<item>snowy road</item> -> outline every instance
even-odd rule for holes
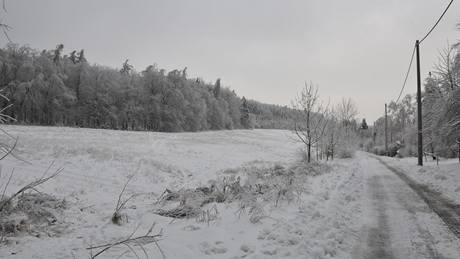
[[[442,197],[438,193],[432,192],[408,178],[402,172],[387,166],[378,159],[363,153],[359,153],[357,158],[362,167],[367,197],[363,197],[364,219],[361,231],[360,240],[354,250],[354,257],[359,258],[460,258],[460,242],[454,229],[458,228],[459,209]]]

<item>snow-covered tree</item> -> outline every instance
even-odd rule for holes
[[[298,116],[295,125],[294,131],[300,141],[306,145],[307,162],[311,163],[312,147],[320,143],[326,131],[329,120],[329,110],[328,105],[325,105],[321,102],[317,87],[315,87],[311,84],[305,84],[305,86],[295,99],[293,102],[293,108],[298,111]]]

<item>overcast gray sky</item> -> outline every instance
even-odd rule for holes
[[[448,4],[449,0],[292,0],[141,0],[122,1],[118,0],[8,0],[7,4],[8,14],[2,19],[14,28],[9,34],[13,41],[39,49],[53,49],[59,42],[64,44],[66,53],[74,49],[84,49],[89,62],[118,67],[127,57],[139,72],[153,62],[168,70],[187,66],[191,77],[199,76],[208,81],[213,81],[220,76],[224,85],[229,86],[242,96],[268,103],[289,105],[296,93],[300,91],[305,81],[312,82],[319,86],[322,98],[337,102],[343,97],[351,97],[356,101],[360,114],[371,122],[383,113],[384,103],[397,97],[407,68],[412,48],[416,39],[423,37]],[[455,24],[460,22],[460,5],[454,2],[444,19],[421,47],[422,77],[426,76],[437,59],[438,52],[449,43],[460,41],[460,31],[455,29]],[[411,73],[406,92],[415,92],[415,73]]]

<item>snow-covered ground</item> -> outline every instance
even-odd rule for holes
[[[241,212],[238,202],[213,204],[218,212],[217,218],[209,222],[199,222],[195,219],[172,219],[154,214],[154,204],[166,188],[173,190],[198,187],[230,175],[248,175],[251,171],[278,166],[288,167],[299,159],[299,144],[294,140],[291,132],[275,130],[248,130],[188,133],[158,133],[47,127],[5,126],[7,133],[20,138],[15,155],[28,163],[23,162],[11,156],[1,162],[3,171],[1,180],[6,181],[12,168],[16,170],[8,188],[7,195],[41,175],[52,162],[53,168],[64,167],[63,173],[38,189],[66,201],[68,209],[63,212],[61,228],[48,236],[43,233],[38,237],[26,234],[10,239],[9,244],[0,246],[0,258],[88,258],[90,253],[85,247],[112,242],[129,235],[139,226],[137,233],[144,234],[153,222],[157,222],[154,231],[162,230],[163,237],[159,243],[167,258],[307,258],[317,258],[330,257],[351,258],[351,248],[357,234],[353,232],[358,221],[358,197],[362,184],[359,180],[356,162],[350,160],[334,163],[329,173],[304,178],[304,192],[299,200],[292,202],[281,202],[275,207],[272,200],[265,203],[266,216],[257,223],[251,223],[248,211]],[[121,189],[131,173],[135,175],[126,192],[146,194],[131,201],[127,209],[128,223],[122,226],[113,225],[110,220]],[[110,251],[97,258],[112,258],[123,253],[128,248],[122,247]],[[160,257],[159,250],[151,244],[145,247],[151,258]],[[135,258],[134,254],[124,254],[128,258]]]
[[[460,164],[458,159],[440,159],[439,163],[432,159],[424,160],[424,167],[417,166],[417,158],[413,157],[405,158],[401,159],[395,158],[382,157],[382,159],[394,167],[402,169],[410,178],[422,184],[429,186],[430,189],[441,193],[458,204],[460,204]]]
[[[0,258],[89,258],[90,252],[87,247],[118,241],[136,231],[135,236],[145,234],[154,221],[154,233],[163,233],[159,245],[167,258],[452,258],[460,258],[460,242],[444,223],[414,191],[396,175],[369,154],[358,152],[354,159],[336,160],[325,165],[305,166],[298,162],[300,144],[295,141],[291,132],[276,130],[247,130],[187,133],[158,133],[47,127],[4,126],[8,133],[19,138],[17,151],[2,162],[1,184],[8,180],[11,170],[16,168],[6,194],[8,195],[40,176],[52,163],[52,169],[65,168],[61,174],[37,189],[64,200],[67,207],[54,225],[33,233],[22,232],[14,237],[8,237],[9,242],[0,244]],[[260,198],[255,199],[256,207],[247,206],[243,201],[254,202],[254,196],[239,198],[221,203],[212,202],[203,205],[204,217],[181,218],[175,219],[158,215],[159,198],[165,190],[182,191],[238,179],[238,175],[247,188],[257,188],[257,184],[269,183]],[[127,188],[126,194],[142,193],[129,202],[125,210],[129,222],[120,226],[113,224],[111,219],[120,191],[130,175],[135,175]],[[137,258],[125,245],[108,250],[97,258]],[[412,161],[385,159],[406,169],[411,177],[417,174],[426,175],[413,167]],[[145,249],[150,258],[162,258],[161,253],[155,244],[146,244]],[[447,181],[456,181],[454,163],[439,166],[446,169]],[[441,186],[455,190],[454,183],[445,184],[441,176],[433,176]],[[285,186],[292,186],[293,193],[281,192]],[[133,247],[141,259],[145,253],[137,247]],[[278,188],[281,199],[271,195]],[[427,166],[425,170],[436,171],[437,166]],[[292,178],[283,178],[285,174]]]

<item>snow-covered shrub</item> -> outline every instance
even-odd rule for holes
[[[307,162],[308,160],[307,153],[304,148],[299,148],[297,152],[297,156],[298,156],[300,161],[303,162]]]
[[[399,149],[397,156],[400,158],[408,157],[412,157],[417,155],[417,147],[409,144],[410,145],[406,145]]]
[[[314,162],[309,164],[305,163],[297,163],[289,168],[289,170],[294,171],[295,175],[310,176],[315,176],[330,172],[331,168],[332,167],[328,164],[319,162]]]
[[[372,152],[374,147],[374,141],[372,139],[368,139],[363,143],[363,147],[366,152]]]
[[[349,147],[342,147],[341,149],[340,147],[337,153],[337,157],[340,158],[344,159],[345,158],[353,158],[355,154],[355,150]]]

